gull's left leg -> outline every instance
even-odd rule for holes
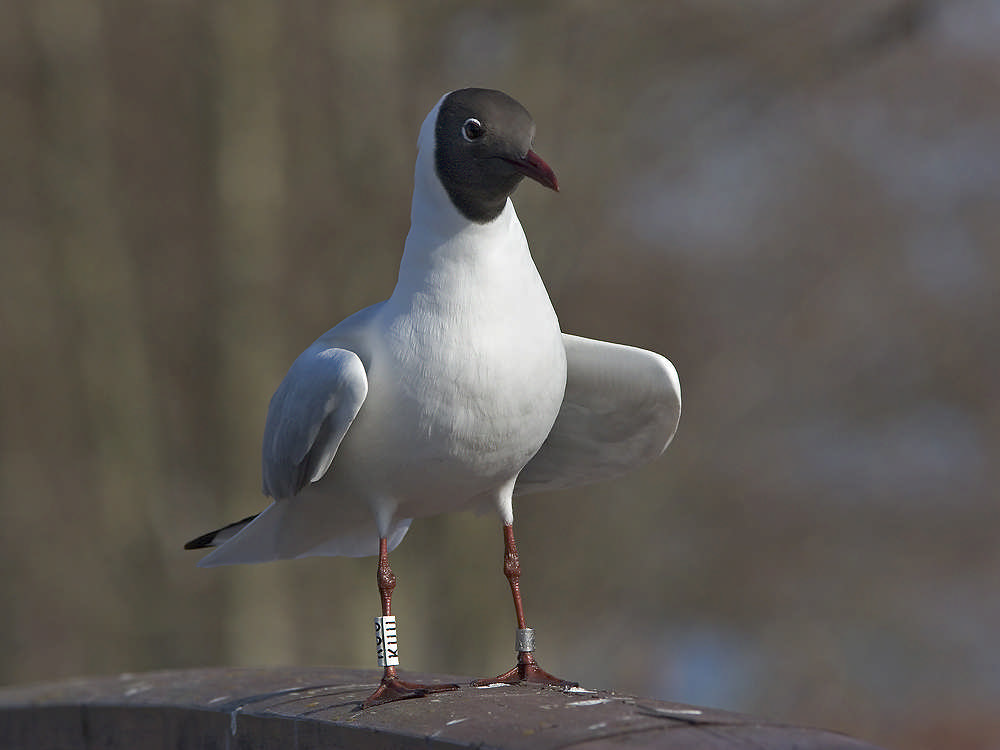
[[[534,659],[534,630],[526,627],[519,585],[521,572],[512,523],[505,523],[503,527],[505,545],[504,564],[504,572],[510,584],[517,623],[516,641],[517,663],[511,670],[495,678],[474,681],[472,685],[481,686],[497,683],[515,684],[521,682],[527,682],[570,687],[579,683],[563,680],[542,670]]]
[[[386,664],[383,677],[379,686],[362,704],[362,709],[393,701],[421,697],[430,693],[459,689],[457,684],[442,684],[430,685],[414,683],[401,680],[396,674],[395,660],[386,659]],[[381,537],[380,542],[379,564],[377,578],[381,601],[383,618],[391,615],[391,597],[396,584],[396,578],[388,563],[387,538]],[[388,646],[383,639],[383,649]]]

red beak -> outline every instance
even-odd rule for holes
[[[546,162],[533,151],[529,150],[524,157],[518,159],[504,158],[522,174],[555,191],[559,191],[556,175]]]

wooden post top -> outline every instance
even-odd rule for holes
[[[108,748],[290,748],[305,750],[336,747],[369,748],[522,748],[526,750],[629,748],[689,749],[876,750],[875,746],[832,732],[783,725],[729,712],[581,688],[561,689],[532,686],[469,687],[467,679],[439,675],[403,674],[423,682],[459,682],[461,690],[359,710],[359,705],[379,681],[381,671],[314,668],[196,669],[77,679],[0,689],[0,747],[16,750]]]

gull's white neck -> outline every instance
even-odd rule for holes
[[[522,227],[509,197],[501,214],[494,220],[485,224],[470,221],[457,210],[440,181],[435,166],[435,127],[440,101],[425,119],[420,131],[414,179],[414,191],[411,210],[411,227],[406,239],[397,285],[393,295],[409,294],[438,285],[444,268],[463,267],[465,272],[451,278],[468,278],[467,274],[477,275],[476,269],[495,273],[498,265],[507,264],[512,270],[523,266],[526,260],[534,272]]]

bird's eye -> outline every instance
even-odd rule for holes
[[[462,127],[462,132],[463,136],[467,141],[472,142],[482,138],[486,130],[480,121],[474,118],[469,118],[464,123]]]

